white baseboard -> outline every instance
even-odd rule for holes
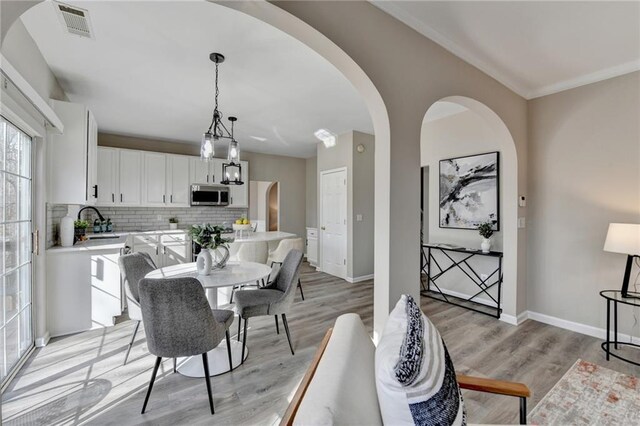
[[[528,311],[525,311],[515,316],[508,314],[502,313],[500,317],[500,320],[509,324],[517,326],[521,324],[528,319]]]
[[[592,326],[576,322],[531,311],[525,311],[527,318],[529,319],[561,328],[604,340],[606,337],[606,329]],[[618,341],[631,342],[636,344],[640,344],[640,337],[631,336],[627,334],[618,333]],[[611,338],[613,338],[613,331],[611,331]]]
[[[36,338],[35,342],[35,346],[38,347],[43,347],[47,345],[51,337],[49,332],[47,331],[42,337]]]
[[[362,276],[354,277],[346,277],[346,281],[350,283],[356,283],[372,279],[374,278],[374,274],[371,274]]]

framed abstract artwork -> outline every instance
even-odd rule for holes
[[[477,229],[480,224],[487,222],[492,222],[494,231],[499,231],[499,152],[494,152],[441,160],[439,164],[439,228]]]

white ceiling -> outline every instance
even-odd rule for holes
[[[375,5],[493,77],[527,99],[533,98],[606,79],[640,69],[640,1],[619,2],[611,1],[512,1],[508,2],[492,1],[371,1]]]
[[[213,106],[214,82],[214,64],[208,59],[211,52],[221,52],[228,58],[220,67],[220,109],[226,116],[237,115],[236,134],[242,149],[258,152],[304,157],[315,156],[317,140],[312,133],[321,127],[338,134],[352,130],[373,133],[373,127],[366,107],[355,89],[339,71],[309,48],[282,32],[260,21],[234,10],[204,1],[141,2],[69,1],[68,3],[88,10],[95,37],[89,39],[67,34],[51,2],[41,3],[30,10],[21,18],[71,101],[87,105],[95,114],[102,132],[197,143],[210,123]]]

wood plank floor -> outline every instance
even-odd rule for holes
[[[216,414],[212,417],[209,412],[204,379],[189,378],[173,373],[171,360],[166,360],[162,365],[145,414],[139,415],[155,358],[146,352],[146,341],[141,327],[127,365],[122,367],[126,347],[133,329],[133,323],[127,320],[107,330],[95,330],[52,340],[49,345],[34,354],[2,397],[2,424],[115,424],[122,425],[146,423],[171,425],[215,423],[220,424],[275,424],[283,413],[326,330],[341,313],[358,312],[370,330],[372,326],[373,281],[352,284],[316,271],[304,264],[302,276],[306,301],[301,301],[298,293],[294,306],[288,317],[296,354],[290,355],[285,334],[276,335],[273,317],[251,319],[248,336],[249,356],[245,364],[230,373],[212,378]],[[597,339],[532,321],[515,327],[486,316],[424,298],[422,308],[440,330],[459,373],[525,382],[532,390],[533,396],[529,402],[529,410],[544,396],[578,358],[584,359],[621,372],[640,376],[640,368],[615,360],[606,362]],[[464,392],[470,423],[517,423],[518,400],[506,397]]]

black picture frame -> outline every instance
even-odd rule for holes
[[[439,175],[438,206],[439,216],[438,218],[439,228],[448,229],[477,230],[477,225],[470,225],[466,227],[454,226],[443,226],[443,219],[442,221],[443,209],[442,203],[443,197],[443,185],[442,181],[443,177],[442,171],[443,163],[464,159],[469,159],[474,157],[478,157],[490,155],[495,155],[495,191],[496,195],[495,208],[495,218],[493,230],[497,232],[500,231],[500,151],[492,151],[488,152],[444,159],[439,161]]]

